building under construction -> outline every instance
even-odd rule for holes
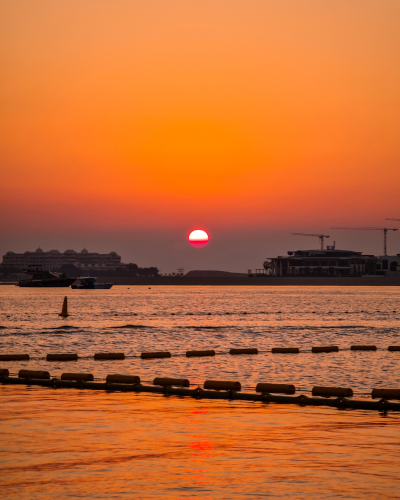
[[[375,274],[376,266],[378,262],[378,258],[372,255],[364,255],[360,252],[345,250],[338,250],[333,246],[328,246],[326,250],[305,250],[289,251],[287,256],[280,256],[273,258],[269,258],[264,267],[271,269],[271,276],[359,276],[367,274]]]

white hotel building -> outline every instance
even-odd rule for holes
[[[114,270],[121,266],[121,257],[115,252],[111,252],[107,254],[102,254],[94,252],[90,252],[84,248],[80,253],[73,250],[67,250],[62,253],[57,250],[52,250],[45,252],[39,247],[36,251],[32,252],[28,251],[19,254],[11,251],[7,252],[3,257],[2,265],[8,267],[13,267],[23,271],[30,266],[40,266],[44,270],[54,271],[58,270],[64,265],[73,265],[84,270],[89,270],[93,269],[100,270]]]

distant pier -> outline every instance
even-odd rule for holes
[[[147,277],[143,276],[131,277],[124,277],[108,276],[98,278],[98,282],[112,282],[117,285],[138,286],[242,286],[347,286],[400,286],[400,277],[386,277],[382,276],[364,277],[274,277],[270,276],[266,277],[260,277],[256,276],[250,277],[246,276],[240,277],[201,277],[179,276],[169,276]]]

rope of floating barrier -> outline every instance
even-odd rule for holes
[[[311,393],[313,389],[302,387],[300,387],[296,386],[296,390],[303,392],[306,392]],[[256,385],[243,385],[242,388],[253,390],[257,389],[256,388]],[[103,381],[106,379],[103,377],[94,377],[94,381]],[[189,386],[194,387],[198,387],[202,383],[189,383]],[[356,394],[360,395],[369,396],[370,394],[371,393],[361,392],[357,392]],[[10,371],[9,376],[18,377],[18,372],[11,372]],[[154,380],[141,380],[141,382],[152,384]],[[53,379],[58,379],[56,375]],[[1,382],[1,377],[0,380]]]
[[[268,384],[260,383],[256,385],[242,385],[237,382],[234,383],[239,385],[241,390],[243,388],[261,392],[269,390],[276,393],[285,392],[285,388],[289,388],[288,394],[293,394],[298,391],[320,395],[336,396],[342,393],[347,396],[353,396],[353,390],[331,387],[318,387],[310,388],[281,384]],[[111,380],[111,382],[130,384],[132,379],[135,379],[135,383],[147,383],[157,385],[156,380],[165,382],[160,385],[169,386],[168,384],[175,385],[183,380],[185,383],[184,387],[200,387],[201,383],[191,383],[186,379],[179,379],[157,378],[153,380],[140,380],[138,376],[122,375],[108,375],[106,378],[107,382],[110,377],[125,379],[125,381],[117,380]],[[30,380],[36,376],[40,379],[52,380],[56,382],[60,379],[58,376],[50,377],[49,373],[45,371],[21,370],[17,373],[9,373],[8,370],[0,370],[0,382],[7,383],[7,379],[11,376],[17,377],[17,379],[26,378]],[[79,382],[86,381],[99,381],[104,382],[105,377],[95,377],[91,374],[86,373],[63,373],[60,380],[66,380]],[[382,392],[387,395],[391,396],[392,399],[400,399],[400,389],[374,389],[372,393],[362,392],[355,392],[359,396],[370,396],[375,397],[374,392]],[[230,382],[214,382],[221,385],[233,384]],[[222,391],[224,387],[219,387]]]
[[[294,385],[258,383],[256,389],[256,393],[241,393],[241,383],[234,381],[205,381],[202,389],[198,386],[194,389],[189,389],[189,381],[185,379],[155,378],[152,386],[145,386],[141,384],[139,377],[126,375],[108,375],[105,382],[95,382],[92,374],[86,373],[63,373],[60,378],[51,378],[49,372],[43,371],[20,370],[17,378],[10,377],[7,369],[0,372],[0,382],[4,384],[18,384],[35,385],[53,388],[59,387],[98,390],[157,393],[166,396],[175,395],[199,398],[256,401],[267,403],[296,404],[302,406],[327,406],[339,408],[366,409],[384,411],[400,411],[400,403],[387,401],[393,399],[400,400],[400,389],[373,389],[371,395],[373,399],[382,398],[378,401],[347,399],[353,396],[353,392],[351,388],[323,387],[315,386],[312,390],[312,398],[303,394],[294,397],[295,389]],[[113,382],[120,379],[120,383]],[[276,395],[277,392],[285,395]]]
[[[209,357],[213,356],[238,355],[273,354],[300,353],[300,354],[319,353],[327,353],[343,351],[377,351],[400,352],[400,346],[390,346],[387,348],[379,348],[374,345],[355,345],[339,349],[338,346],[329,345],[327,346],[314,346],[309,350],[294,348],[275,348],[259,350],[255,348],[233,348],[228,352],[219,352],[212,349],[208,350],[186,351],[186,353],[180,353],[172,354],[168,351],[156,352],[143,352],[139,354],[109,353],[97,353],[93,355],[79,356],[75,353],[64,353],[48,354],[45,356],[31,356],[27,354],[0,354],[0,361],[44,360],[49,361],[67,361],[88,360],[92,359],[99,360],[121,360],[133,358],[151,359],[156,358],[187,357]]]

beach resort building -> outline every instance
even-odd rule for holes
[[[31,266],[39,266],[44,270],[54,271],[58,270],[65,265],[73,265],[84,270],[96,269],[97,270],[114,270],[121,266],[121,257],[115,252],[104,254],[94,252],[90,252],[84,248],[80,253],[70,249],[62,253],[57,250],[43,251],[40,247],[33,252],[27,251],[24,253],[17,253],[10,251],[4,255],[2,265],[5,267],[12,267],[20,270],[24,270]]]
[[[400,275],[400,254],[392,256],[382,256],[378,257],[378,261],[376,267],[376,274],[384,276],[396,276]]]
[[[378,262],[378,258],[372,255],[364,255],[360,252],[345,250],[338,250],[333,247],[328,246],[326,250],[305,250],[289,251],[287,256],[280,256],[273,258],[269,258],[265,266],[270,268],[272,276],[360,276],[366,274],[374,274]]]

